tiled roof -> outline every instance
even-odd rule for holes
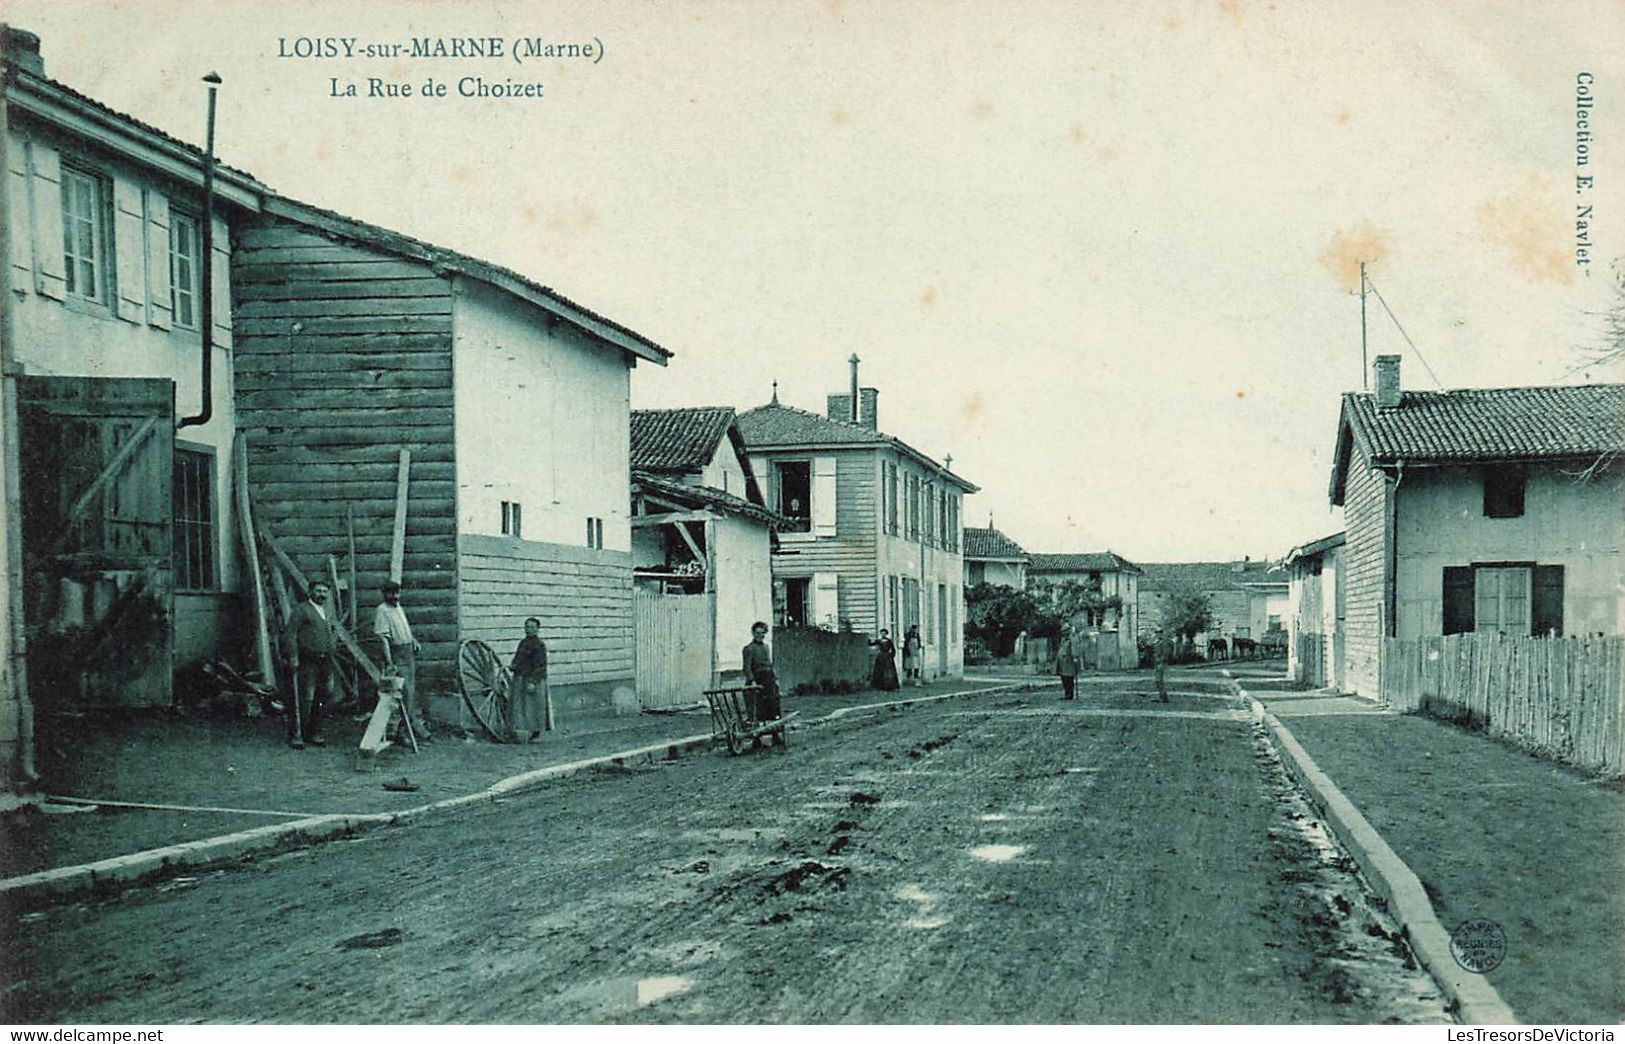
[[[1341,531],[1291,549],[1283,562],[1286,566],[1301,559],[1319,555],[1332,548],[1345,545],[1346,541],[1346,532]]]
[[[995,528],[980,528],[966,526],[964,530],[964,557],[969,560],[1026,560],[1027,553],[1014,541]]]
[[[645,472],[682,474],[699,472],[711,461],[735,416],[732,407],[691,407],[672,409],[632,411],[630,419],[631,467]]]
[[[673,501],[693,507],[711,507],[728,514],[751,519],[777,528],[788,522],[783,516],[735,495],[707,486],[691,485],[673,481],[646,472],[634,470],[630,476],[634,494],[639,490],[660,494]]]
[[[1187,588],[1199,591],[1239,590],[1245,585],[1261,583],[1287,583],[1287,573],[1266,560],[1249,560],[1242,563],[1230,562],[1143,563],[1140,588],[1142,592]]]
[[[1139,572],[1140,568],[1126,559],[1109,550],[1104,552],[1047,554],[1035,553],[1030,556],[1029,572],[1036,574],[1051,572],[1101,572],[1118,571]]]
[[[737,417],[738,428],[747,446],[753,450],[810,447],[858,447],[894,448],[927,467],[938,471],[970,493],[978,492],[979,487],[954,473],[944,470],[941,464],[897,438],[850,422],[833,420],[818,414],[775,402],[746,411]]]
[[[1403,391],[1397,408],[1379,409],[1372,394],[1346,394],[1343,401],[1343,416],[1370,457],[1377,461],[1484,461],[1582,457],[1625,448],[1625,384],[1589,385],[1457,390],[1438,392]]]

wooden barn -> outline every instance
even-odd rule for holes
[[[422,646],[418,682],[429,691],[455,691],[454,664],[461,638],[484,638],[507,659],[531,615],[541,618],[555,692],[596,699],[633,677],[628,445],[630,370],[639,359],[663,365],[671,354],[651,341],[510,270],[304,204],[271,197],[261,215],[237,228],[232,264],[238,338],[234,358],[239,426],[244,436],[256,517],[308,575],[335,575],[347,588],[351,547],[363,636],[382,583],[398,570],[406,609]]]

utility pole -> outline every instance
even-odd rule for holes
[[[1367,313],[1366,298],[1367,294],[1366,261],[1360,260],[1360,267],[1361,336],[1362,340],[1362,390],[1369,392],[1369,371],[1367,333]]]

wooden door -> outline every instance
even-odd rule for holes
[[[168,706],[172,701],[173,593],[171,489],[174,439],[173,384],[170,380],[27,377],[19,379],[20,450],[29,691],[44,710],[90,706]]]
[[[715,592],[689,595],[661,594],[645,590],[634,591],[635,679],[639,704],[646,708],[672,707],[703,701],[703,692],[713,684]]]

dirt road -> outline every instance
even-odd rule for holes
[[[704,755],[636,770],[583,777],[491,807],[130,893],[113,900],[40,910],[6,929],[16,939],[1,1015],[6,1021],[551,1023],[556,1022],[1446,1022],[1431,980],[1407,963],[1238,704],[1218,694],[1182,693],[1163,706],[1134,694],[1101,690],[1069,704],[1048,693],[957,701],[869,718],[854,716],[794,734],[790,754]]]

